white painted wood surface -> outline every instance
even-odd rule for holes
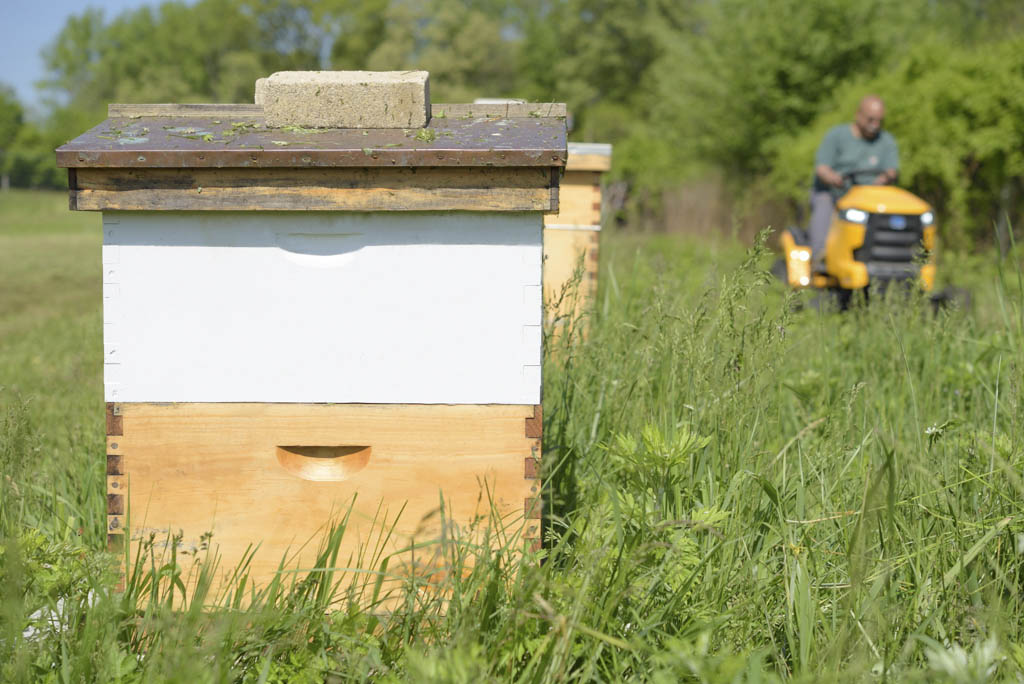
[[[611,156],[612,152],[612,145],[605,143],[593,143],[571,142],[567,144],[568,155],[592,155]]]
[[[117,402],[272,402],[540,404],[542,225],[540,214],[455,213],[369,214],[322,213],[108,212],[103,217],[105,400]]]

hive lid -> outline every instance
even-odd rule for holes
[[[596,143],[570,142],[568,145],[569,152],[573,154],[584,155],[597,155],[610,157],[612,153],[612,145],[607,143]]]
[[[568,157],[566,171],[592,171],[601,172],[611,170],[612,145],[604,143],[579,143],[573,142],[568,144]]]
[[[536,111],[520,105],[523,116],[483,115],[454,106],[434,105],[434,116],[423,129],[305,129],[297,127],[267,128],[259,105],[111,105],[110,118],[56,150],[58,166],[68,168],[233,168],[372,167],[383,166],[420,167],[457,166],[558,167],[566,165],[566,131],[563,105],[538,105]]]

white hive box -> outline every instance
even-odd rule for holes
[[[533,541],[539,536],[539,493],[543,213],[557,210],[559,168],[565,164],[565,125],[559,116],[442,116],[418,130],[266,128],[258,106],[112,106],[110,119],[57,150],[58,164],[68,168],[71,209],[103,211],[104,342],[108,440],[108,529],[111,546],[182,529],[186,549],[211,532],[226,571],[239,562],[250,545],[262,544],[250,570],[258,585],[271,579],[286,548],[298,553],[293,564],[308,568],[324,525],[354,502],[351,529],[340,556],[346,558],[378,533],[371,523],[381,503],[393,513],[405,506],[393,545],[438,533],[429,521],[441,498],[460,527],[494,511]]]

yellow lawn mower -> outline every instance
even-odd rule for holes
[[[884,289],[893,282],[916,283],[923,291],[931,293],[935,285],[936,269],[935,263],[936,231],[934,211],[928,203],[908,191],[893,186],[853,185],[837,202],[827,237],[823,267],[813,268],[809,235],[801,228],[789,227],[779,237],[784,256],[776,264],[772,271],[795,289],[812,288],[836,292],[841,309],[847,307],[854,292],[868,293],[868,287]],[[943,293],[932,297],[936,301],[948,297]],[[854,172],[844,176],[850,179],[860,172]]]

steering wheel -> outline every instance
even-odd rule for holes
[[[857,176],[868,174],[872,174],[875,176],[882,174],[886,170],[878,168],[867,168],[863,169],[857,169],[845,172],[842,175],[843,184],[842,189],[844,193],[850,190],[850,188],[857,184],[855,180]]]

